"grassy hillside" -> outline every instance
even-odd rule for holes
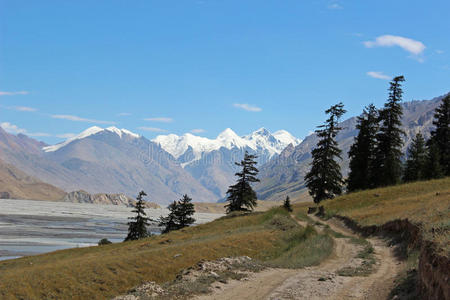
[[[0,299],[103,299],[122,294],[134,287],[148,281],[161,283],[173,280],[182,269],[192,266],[204,259],[211,260],[222,257],[247,255],[265,262],[286,267],[297,267],[316,264],[331,253],[333,242],[330,236],[319,234],[311,227],[303,228],[290,217],[284,209],[276,208],[266,212],[232,217],[224,217],[210,223],[173,232],[166,235],[156,236],[138,241],[86,248],[64,250],[51,253],[8,261],[0,262]],[[288,259],[296,256],[295,260]]]
[[[442,179],[418,182],[388,187],[347,194],[328,201],[324,201],[323,203],[328,214],[332,215],[337,214],[351,218],[361,225],[381,225],[391,220],[400,219],[408,219],[414,223],[421,224],[425,238],[436,242],[446,255],[450,256],[450,177]]]

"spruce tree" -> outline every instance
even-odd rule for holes
[[[401,159],[403,155],[402,150],[403,141],[402,137],[405,133],[400,128],[402,124],[401,120],[403,114],[401,104],[402,96],[403,92],[400,84],[405,81],[404,76],[398,76],[391,81],[389,91],[389,97],[383,108],[380,112],[380,120],[381,124],[377,136],[376,157],[375,159],[372,179],[374,186],[386,186],[396,184],[400,182],[402,173],[402,163]]]
[[[128,222],[129,227],[127,236],[124,241],[137,240],[149,236],[147,229],[150,219],[146,215],[144,210],[145,206],[145,201],[143,197],[148,195],[142,190],[136,198],[136,203],[132,212],[136,213],[136,216],[128,218],[133,221]]]
[[[448,94],[442,101],[441,105],[435,110],[433,125],[435,125],[435,129],[431,133],[430,143],[434,143],[437,148],[439,152],[441,169],[445,176],[450,176],[450,94]]]
[[[288,212],[292,212],[293,210],[290,202],[290,198],[291,197],[287,196],[283,204],[283,206]]]
[[[185,194],[182,199],[178,202],[177,208],[175,212],[177,219],[178,226],[180,229],[189,226],[195,222],[195,219],[191,216],[193,216],[195,212],[194,205],[191,201],[193,200]]]
[[[177,211],[179,210],[178,205],[179,207],[179,203],[176,201],[174,201],[167,207],[170,211],[167,217],[165,217],[161,216],[158,225],[163,228],[162,233],[164,234],[169,232],[172,231],[180,229],[178,221]]]
[[[371,176],[375,156],[376,136],[378,129],[378,112],[374,105],[371,104],[363,110],[363,114],[357,118],[357,123],[356,127],[359,131],[348,154],[350,161],[349,165],[350,169],[349,175],[347,181],[347,189],[349,192],[359,190],[363,190],[372,187],[371,181],[372,175]]]
[[[431,138],[427,143],[427,150],[426,169],[426,173],[425,175],[427,179],[432,179],[439,178],[443,177],[443,173],[441,165],[441,161],[439,148],[436,144]]]
[[[340,166],[336,161],[337,158],[342,159],[341,154],[342,151],[339,149],[337,141],[335,140],[336,136],[341,129],[338,124],[340,118],[345,112],[343,103],[339,103],[326,110],[326,114],[330,114],[324,125],[319,126],[317,130],[315,131],[320,139],[316,148],[312,150],[312,156],[313,160],[311,165],[311,169],[305,177],[306,185],[308,187],[310,195],[313,197],[315,203],[318,203],[326,199],[330,199],[342,193],[342,187],[343,181]]]
[[[260,180],[256,177],[259,171],[255,166],[258,163],[254,160],[258,157],[255,155],[251,155],[246,150],[243,160],[239,163],[234,163],[238,166],[242,167],[242,171],[238,172],[234,175],[238,177],[237,184],[230,186],[227,192],[227,201],[228,203],[225,207],[228,214],[234,211],[248,211],[253,210],[257,203],[257,197],[255,191],[252,189],[251,184],[259,181]]]
[[[406,165],[404,177],[404,181],[409,182],[414,181],[421,180],[425,179],[426,175],[427,156],[427,152],[425,146],[425,141],[421,133],[417,133],[410,146],[408,149],[408,158],[406,162]]]

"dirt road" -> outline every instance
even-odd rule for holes
[[[361,263],[361,259],[355,258],[362,247],[350,242],[348,238],[335,238],[335,248],[332,256],[318,266],[295,270],[289,269],[267,269],[259,273],[254,273],[245,281],[234,281],[218,286],[212,294],[201,296],[194,299],[213,299],[217,300],[234,299],[269,299],[273,300],[284,299],[372,299],[380,300],[386,299],[393,286],[393,280],[403,266],[395,257],[391,248],[378,238],[372,238],[368,239],[375,251],[376,263],[375,269],[369,276],[353,277],[338,276],[336,272],[344,267],[354,267]],[[320,220],[321,223],[328,224],[333,231],[349,236],[356,235],[336,220],[324,221]],[[315,221],[319,221],[316,217],[312,217]],[[316,226],[319,231],[322,226]]]

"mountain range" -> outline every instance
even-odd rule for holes
[[[272,134],[266,129],[262,128],[248,135],[242,137],[238,136],[235,132],[228,128],[218,135],[216,139],[210,139],[193,135],[188,133],[182,136],[178,136],[173,134],[167,135],[160,135],[153,140],[168,152],[172,154],[182,167],[195,177],[198,181],[210,191],[214,193],[215,197],[220,199],[226,196],[226,191],[229,185],[233,183],[235,179],[234,175],[238,168],[235,163],[243,158],[245,151],[258,156],[256,160],[260,166],[270,161],[269,160],[278,155],[289,145],[297,146],[301,141],[293,136],[288,132],[283,129]]]
[[[127,130],[114,127],[102,128],[94,126],[63,142],[55,145],[48,145],[30,138],[22,134],[12,135],[0,128],[0,156],[8,163],[33,176],[69,192],[81,189],[89,193],[123,193],[134,196],[141,188],[149,194],[149,200],[163,204],[169,203],[185,193],[189,194],[196,202],[214,202],[225,195],[226,187],[233,182],[236,169],[233,162],[242,159],[244,151],[258,154],[260,162],[265,162],[282,151],[288,142],[297,145],[300,141],[284,131],[278,131],[275,137],[263,128],[247,136],[240,137],[228,128],[214,140],[188,134],[181,137],[170,136],[160,136],[153,141]],[[169,142],[176,139],[177,143]]]
[[[310,199],[305,186],[304,177],[310,168],[311,158],[311,151],[316,145],[318,141],[318,136],[314,133],[304,139],[303,142],[296,146],[289,145],[279,156],[275,157],[270,161],[260,168],[260,174],[261,182],[255,186],[257,192],[260,199],[267,200],[280,200],[286,197],[286,195],[299,199]],[[421,132],[427,140],[433,127],[432,123],[435,110],[439,105],[444,96],[440,96],[430,100],[403,102],[402,107],[403,111],[402,128],[405,133],[403,151],[405,154],[407,149],[416,133]],[[344,176],[348,174],[348,152],[358,132],[356,128],[357,118],[352,117],[340,123],[342,129],[336,138],[342,151],[342,156],[343,160],[340,161],[341,168]]]
[[[27,176],[47,183],[67,192],[82,190],[92,194],[105,193],[122,193],[133,196],[143,189],[148,193],[150,201],[167,204],[187,193],[197,202],[214,202],[224,198],[228,186],[235,181],[234,173],[238,170],[235,162],[242,160],[245,151],[258,156],[261,182],[255,186],[259,199],[268,200],[280,200],[288,194],[295,198],[308,198],[303,179],[311,161],[311,152],[318,140],[315,134],[310,135],[302,141],[283,130],[272,133],[263,128],[241,137],[228,127],[214,139],[210,139],[190,134],[180,136],[172,134],[159,136],[151,140],[127,130],[114,127],[102,128],[94,126],[63,142],[55,145],[48,145],[21,134],[15,135],[7,133],[0,126],[0,158],[3,163]],[[426,101],[403,102],[403,129],[406,133],[404,151],[409,144],[412,138],[420,130],[427,139],[431,130],[434,112],[442,97]],[[357,133],[355,116],[344,121],[340,124],[343,129],[336,138],[343,152],[342,169],[345,175],[348,171],[347,153]]]

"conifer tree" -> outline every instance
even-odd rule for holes
[[[426,170],[426,174],[425,174],[427,179],[432,179],[439,178],[443,177],[443,173],[441,165],[441,161],[439,149],[435,142],[431,139],[427,141],[427,149]]]
[[[398,76],[391,81],[389,91],[389,97],[383,108],[380,112],[380,120],[381,124],[377,136],[376,157],[375,159],[372,180],[375,187],[393,185],[399,183],[401,179],[402,171],[402,163],[401,158],[403,154],[402,149],[403,141],[402,137],[404,133],[401,129],[401,121],[403,113],[400,103],[402,99],[403,92],[400,84],[405,81],[404,76]]]
[[[445,176],[450,176],[450,94],[448,94],[442,101],[441,105],[435,110],[433,125],[436,127],[431,133],[430,143],[434,143],[437,148],[439,152],[441,169]]]
[[[179,204],[176,200],[167,207],[170,211],[167,217],[160,216],[159,224],[157,224],[161,227],[164,227],[162,231],[163,234],[168,233],[168,232],[180,229],[178,221],[177,213]]]
[[[371,104],[363,110],[363,114],[357,118],[357,123],[356,127],[359,131],[348,154],[350,161],[349,165],[350,169],[349,175],[347,181],[347,188],[348,192],[367,189],[371,187],[372,170],[375,157],[376,136],[378,129],[378,112],[374,105]]]
[[[238,177],[237,184],[230,186],[227,192],[227,201],[228,203],[225,207],[228,214],[234,211],[246,211],[253,210],[257,203],[257,199],[256,192],[252,189],[251,184],[259,181],[260,180],[256,177],[259,171],[255,166],[258,163],[254,160],[258,157],[255,155],[251,155],[246,150],[243,160],[239,163],[234,163],[238,166],[242,167],[242,171],[238,172],[234,175]]]
[[[306,185],[308,187],[310,195],[313,197],[315,203],[318,203],[323,200],[332,198],[342,193],[342,187],[343,181],[340,166],[336,161],[337,158],[342,159],[341,154],[342,151],[339,149],[337,141],[335,140],[336,136],[341,129],[338,124],[340,118],[345,112],[343,103],[339,103],[326,110],[326,114],[330,114],[324,125],[319,126],[317,130],[315,131],[320,139],[316,148],[312,150],[312,156],[313,160],[311,165],[311,169],[305,177]]]
[[[426,175],[427,156],[427,152],[425,146],[425,141],[421,133],[417,133],[410,146],[408,150],[408,158],[406,162],[406,165],[404,177],[404,181],[409,182],[414,181],[421,180],[425,179]]]
[[[124,241],[137,240],[149,236],[147,229],[147,227],[149,224],[150,218],[146,217],[146,214],[144,210],[145,206],[145,201],[143,197],[148,195],[142,190],[136,198],[136,203],[132,212],[136,213],[135,217],[128,218],[133,221],[128,222],[129,227],[127,236]]]
[[[178,226],[180,229],[189,226],[195,222],[195,220],[192,216],[195,214],[194,204],[191,202],[192,200],[186,193],[178,203],[177,208],[175,212],[177,219]]]
[[[290,202],[290,198],[291,197],[287,196],[284,202],[283,206],[288,212],[292,212],[293,210]]]

